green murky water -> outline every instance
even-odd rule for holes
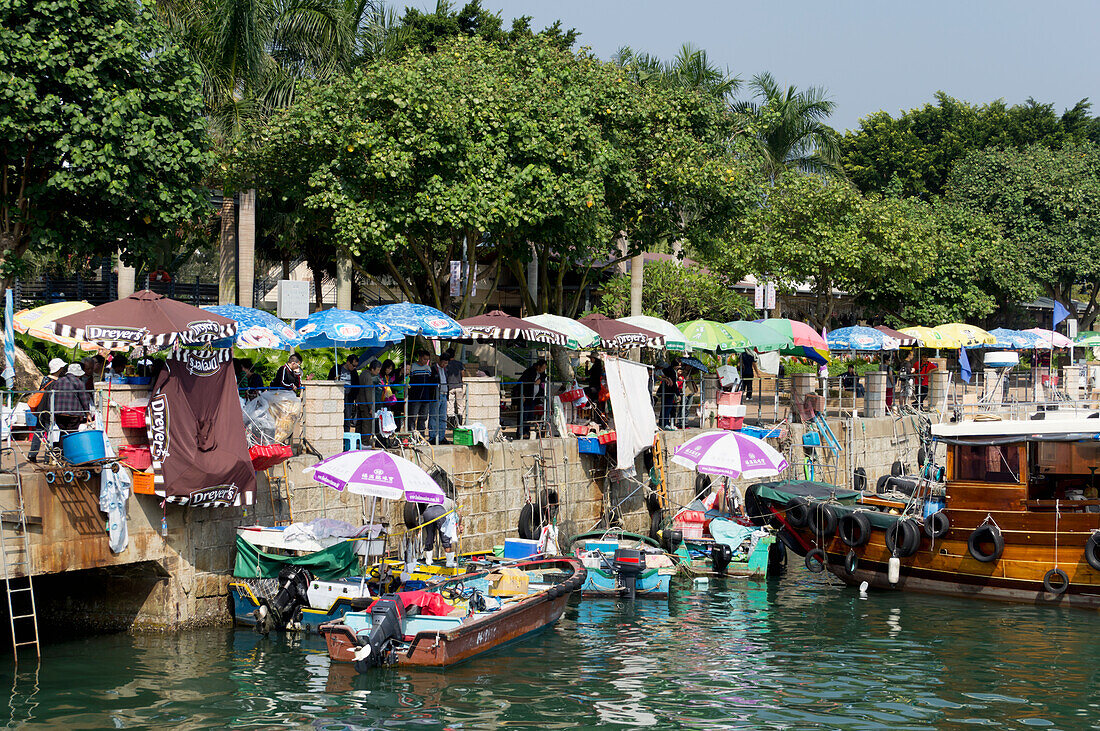
[[[48,645],[39,674],[23,672],[13,681],[9,659],[2,680],[14,726],[69,729],[144,728],[486,729],[627,728],[934,728],[979,726],[1076,729],[1100,727],[1100,643],[1095,616],[1086,612],[878,592],[865,597],[826,578],[797,571],[767,584],[713,582],[709,591],[680,590],[669,600],[628,604],[594,600],[573,602],[557,626],[529,641],[480,658],[446,672],[382,671],[360,676],[350,666],[330,665],[320,638],[260,637],[248,630],[215,630],[168,636],[112,636]]]

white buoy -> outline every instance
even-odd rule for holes
[[[895,585],[900,579],[900,559],[893,555],[888,562],[888,582]]]
[[[859,587],[859,592],[861,597],[866,597],[869,586],[869,581],[862,581]]]
[[[697,588],[705,588],[709,586],[709,578],[705,576],[700,576],[694,578],[694,586]]]

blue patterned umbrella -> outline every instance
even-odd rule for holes
[[[996,328],[988,332],[997,339],[994,344],[975,346],[981,348],[1012,350],[1020,350],[1038,348],[1042,348],[1042,337],[1032,332],[1016,330],[1005,328]]]
[[[449,339],[462,337],[462,327],[458,322],[438,309],[428,306],[404,302],[374,307],[367,312],[368,316],[392,329],[405,335],[422,335],[428,338]]]
[[[204,306],[203,309],[230,319],[238,323],[238,327],[234,342],[237,347],[243,349],[270,349],[293,350],[302,344],[302,337],[289,325],[271,313],[258,309],[234,305]]]
[[[899,341],[874,328],[857,326],[836,329],[827,334],[827,341],[830,350],[845,351],[872,351],[895,350],[899,347]]]
[[[299,347],[303,349],[335,348],[339,347],[352,348],[375,347],[403,340],[404,335],[376,321],[364,313],[333,308],[312,313],[309,317],[297,320],[295,326],[303,341]]]

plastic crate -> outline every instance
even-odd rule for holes
[[[151,453],[148,447],[132,445],[123,445],[118,448],[118,453],[121,461],[134,470],[145,470],[151,467],[152,463]]]
[[[743,425],[743,417],[719,416],[717,419],[717,428],[724,430],[739,430]]]
[[[610,431],[605,433],[597,435],[597,439],[601,445],[605,445],[617,442],[617,436],[615,431]]]
[[[577,436],[588,436],[590,428],[587,424],[582,425],[574,424],[569,424],[568,428],[571,433]]]
[[[750,436],[761,439],[772,438],[778,438],[782,436],[782,431],[780,427],[776,427],[769,429],[765,429],[761,427],[749,425],[744,425],[741,429],[741,433]]]
[[[154,473],[136,470],[133,470],[133,492],[136,494],[146,494],[151,495],[155,494],[154,479]]]
[[[473,431],[468,428],[460,428],[462,427],[454,429],[453,435],[453,444],[463,446],[474,446]]]
[[[602,455],[606,453],[606,447],[600,443],[597,437],[594,436],[578,437],[578,446],[580,454],[587,454]]]
[[[146,428],[146,407],[120,406],[120,423],[123,428]]]

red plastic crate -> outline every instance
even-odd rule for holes
[[[117,448],[121,461],[134,470],[145,470],[151,467],[152,463],[151,453],[148,447],[131,445],[124,445]]]
[[[617,436],[615,431],[611,431],[606,433],[597,435],[598,443],[605,445],[617,442]]]
[[[145,428],[146,424],[146,407],[120,406],[120,423],[123,428]]]
[[[741,429],[743,425],[744,417],[725,417],[721,416],[717,418],[717,425],[718,429],[729,430],[737,430]]]
[[[268,469],[281,463],[293,456],[293,451],[289,446],[280,444],[274,444],[272,445],[257,445],[250,447],[249,452],[253,467],[255,471],[262,471]]]

